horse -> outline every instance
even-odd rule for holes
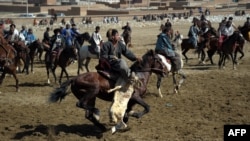
[[[55,82],[57,82],[57,78],[55,72],[56,69],[58,65],[60,66],[61,70],[61,72],[59,80],[59,84],[61,84],[62,77],[64,72],[68,81],[69,77],[67,70],[66,69],[67,65],[68,67],[73,61],[73,59],[77,59],[78,54],[77,53],[77,48],[74,46],[70,47],[64,47],[61,52],[60,50],[59,52],[55,53],[48,51],[46,52],[45,59],[46,57],[45,62],[47,74],[47,83],[50,84],[49,73],[50,69],[51,70],[54,77]],[[52,61],[53,54],[56,58],[53,64],[52,65],[51,59]],[[57,56],[58,55],[60,56]]]
[[[250,41],[250,28],[248,27],[243,27],[239,26],[238,28],[239,30],[242,34],[246,41],[247,40],[249,43]]]
[[[132,47],[131,40],[131,32],[127,30],[124,30],[123,34],[122,35],[122,36],[127,47]]]
[[[182,70],[182,69],[184,65],[181,55],[181,51],[177,48],[175,48],[175,52],[177,53],[174,53],[180,57],[180,63],[182,63],[178,65],[180,65],[180,68],[176,68],[172,67],[171,62],[170,64],[170,60],[166,59],[166,57],[160,54],[157,54],[161,59],[164,65],[166,66],[167,70],[165,70],[169,73],[172,73],[172,75],[174,86],[174,93],[178,93],[181,86],[184,81],[185,81],[186,77],[185,73]],[[161,76],[163,75],[157,75],[157,79],[156,88],[157,86],[159,96],[162,98],[163,96],[160,88],[162,79],[162,78],[167,75]],[[176,75],[178,74],[181,78],[178,83],[177,85],[177,82]]]
[[[6,73],[11,74],[13,75],[15,80],[16,80],[16,92],[19,92],[19,81],[16,74],[17,61],[18,61],[15,55],[15,53],[12,48],[14,48],[10,46],[12,45],[10,45],[6,43],[7,44],[1,44],[0,42],[0,69],[1,67],[0,71],[2,71],[2,73],[0,79],[0,85],[1,85],[5,77]]]
[[[111,102],[114,97],[114,92],[108,93],[108,89],[114,88],[116,82],[116,78],[107,79],[107,77],[101,73],[97,72],[86,72],[66,81],[59,87],[54,90],[49,97],[49,101],[54,103],[59,100],[61,101],[64,97],[70,93],[65,92],[71,84],[71,91],[79,101],[77,103],[77,107],[83,108],[86,112],[85,113],[85,117],[89,120],[96,126],[103,131],[107,130],[105,126],[99,122],[99,109],[95,107],[95,102],[97,97],[100,99]],[[165,68],[161,60],[155,53],[153,50],[148,50],[142,57],[142,61],[139,62],[137,61],[132,64],[130,68],[135,72],[142,84],[140,88],[136,87],[128,103],[126,112],[123,120],[125,123],[129,121],[129,116],[140,118],[144,115],[149,112],[150,106],[141,98],[146,94],[147,86],[150,77],[152,73],[163,75],[165,74]],[[141,105],[144,109],[143,111],[139,112],[132,111],[135,104]]]
[[[188,62],[188,58],[186,54],[190,49],[195,49],[193,45],[189,40],[188,38],[184,38],[182,41],[181,46],[182,54],[185,58],[187,64]],[[199,39],[201,39],[201,40],[198,41],[198,57],[199,57],[201,53],[201,62],[203,62],[204,61],[206,56],[205,53],[204,49],[208,46],[206,44],[205,47],[201,48],[201,44],[202,38],[201,37],[199,34]],[[207,36],[208,34],[209,38],[213,35],[217,37],[217,30],[216,32],[215,28],[211,27],[213,28],[209,28],[209,30],[205,33],[206,35],[204,36]]]
[[[29,55],[31,68],[31,72],[34,73],[33,69],[34,59],[40,49],[41,50],[43,48],[42,44],[40,40],[41,39],[38,39],[36,40],[29,45],[28,44],[29,51]]]
[[[212,65],[214,64],[213,58],[212,58],[215,53],[218,52],[220,56],[221,54],[221,50],[219,46],[219,38],[217,37],[212,37],[211,39],[210,37],[208,52],[207,50],[208,57],[208,61],[209,59]],[[237,59],[237,52],[238,52],[242,55],[239,58],[240,61],[244,56],[243,48],[245,43],[245,40],[243,38],[242,36],[242,38],[236,47],[234,57]],[[235,59],[236,63],[237,63],[237,60],[236,61]]]
[[[236,31],[232,34],[234,35],[229,36],[228,39],[225,40],[222,44],[220,48],[221,52],[220,50],[221,55],[220,53],[219,63],[218,64],[220,69],[225,66],[225,61],[229,54],[230,58],[231,56],[233,67],[233,69],[236,69],[236,66],[235,66],[237,63],[236,59],[237,59],[236,57],[237,49],[243,46],[239,46],[239,43],[244,43],[244,39],[245,40],[239,31]]]

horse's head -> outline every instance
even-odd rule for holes
[[[78,51],[76,47],[74,46],[68,48],[68,52],[69,58],[72,58],[77,59],[78,55]]]
[[[162,61],[153,50],[150,50],[146,52],[142,57],[142,61],[140,62],[136,62],[131,66],[131,70],[136,71],[146,71],[151,72],[164,76],[167,71],[166,71],[167,69],[165,65],[164,65]]]
[[[91,37],[89,33],[88,32],[84,32],[86,33],[81,34],[78,36],[77,36],[76,40],[77,38],[78,43],[82,46],[84,43],[84,41],[89,41]]]
[[[210,29],[209,27],[209,32],[210,34],[216,36],[214,37],[218,37],[217,30],[215,28],[211,27]]]

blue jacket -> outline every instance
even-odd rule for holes
[[[171,42],[169,38],[165,33],[162,33],[158,35],[157,43],[156,44],[155,51],[157,51],[164,52],[167,57],[171,57],[175,56],[175,53],[171,44]]]
[[[28,33],[26,39],[27,43],[29,44],[35,41],[36,39],[35,35],[33,34]]]

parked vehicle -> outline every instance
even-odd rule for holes
[[[36,17],[34,14],[30,13],[22,13],[24,14],[20,14],[19,17],[27,17],[32,18]]]

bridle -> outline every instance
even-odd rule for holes
[[[153,72],[157,74],[158,74],[164,75],[168,72],[164,71],[165,66],[162,61],[161,58],[158,57],[157,54],[153,53],[153,50],[152,52],[153,62],[150,67],[142,69],[143,70],[134,70],[137,72]],[[157,65],[155,64],[159,64],[160,66],[161,67],[156,67]],[[141,60],[144,61],[146,60]],[[146,61],[148,61],[147,59]]]

